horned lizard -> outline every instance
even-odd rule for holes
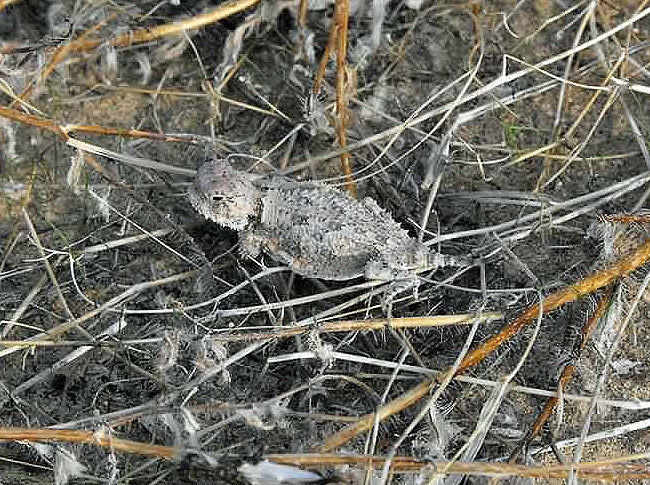
[[[188,191],[189,199],[196,210],[209,220],[238,231],[242,254],[255,257],[263,251],[300,275],[328,280],[350,280],[358,277],[395,282],[389,293],[395,294],[417,285],[419,272],[444,266],[466,266],[467,262],[432,251],[412,237],[383,209],[372,198],[354,199],[345,192],[318,182],[295,182],[278,175],[260,177],[235,169],[227,160],[210,160],[199,168],[194,184]]]

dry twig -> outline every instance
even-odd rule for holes
[[[347,140],[348,104],[349,76],[346,58],[347,54],[348,23],[349,17],[349,0],[336,0],[335,16],[337,36],[337,66],[336,89],[336,110],[338,118],[337,128],[337,132],[341,149],[345,149],[347,145]],[[355,198],[357,193],[356,186],[353,179],[349,152],[346,151],[340,155],[343,173],[346,178],[346,187],[348,191]]]

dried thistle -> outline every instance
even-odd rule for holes
[[[195,362],[198,370],[203,373],[209,372],[214,368],[221,364],[227,359],[229,355],[227,347],[222,343],[216,341],[205,335],[197,344],[197,349]],[[225,368],[220,373],[222,385],[229,385],[231,381],[231,376],[229,371]]]
[[[276,404],[267,402],[254,405],[250,407],[237,410],[236,414],[245,420],[247,425],[259,429],[268,431],[273,429],[282,424],[285,415],[287,411],[287,403],[283,401]]]
[[[163,334],[163,344],[160,348],[157,365],[158,371],[163,374],[177,364],[181,340],[181,332],[178,330],[165,330]]]
[[[82,172],[84,165],[84,151],[79,150],[70,158],[70,167],[67,174],[67,185],[74,193],[78,195],[81,193],[82,187],[80,180]]]
[[[614,214],[600,215],[597,220],[592,225],[589,230],[589,234],[601,240],[602,248],[601,255],[597,264],[607,264],[626,256],[650,238],[650,211],[641,211],[635,214]]]

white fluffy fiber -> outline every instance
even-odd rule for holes
[[[294,484],[314,482],[322,480],[321,475],[292,466],[279,464],[265,460],[254,465],[249,463],[245,463],[239,467],[238,471],[245,477],[247,481],[253,485],[273,485]]]

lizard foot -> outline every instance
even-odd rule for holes
[[[390,318],[392,317],[392,311],[393,303],[398,295],[412,289],[414,299],[418,299],[418,292],[420,281],[416,276],[415,278],[401,279],[390,282],[383,295],[381,304],[383,312]]]

